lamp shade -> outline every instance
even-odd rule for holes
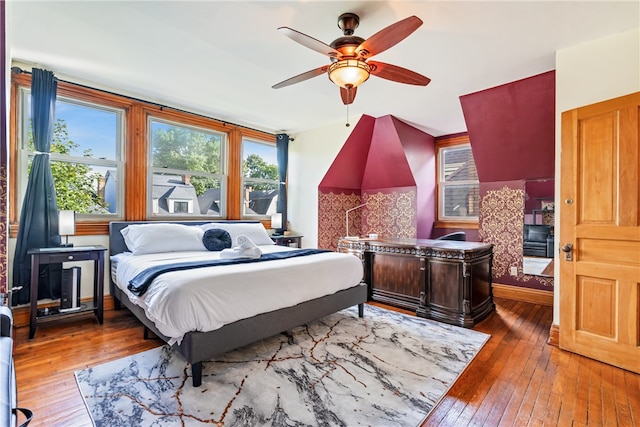
[[[74,235],[75,233],[75,211],[71,210],[60,210],[59,213],[59,219],[58,223],[59,229],[59,235],[63,236]]]
[[[273,213],[271,216],[271,228],[274,229],[281,229],[282,227],[282,214],[280,213]]]
[[[369,78],[371,68],[367,63],[361,60],[353,59],[345,59],[332,63],[329,68],[328,75],[330,80],[339,86],[345,88],[358,86]]]

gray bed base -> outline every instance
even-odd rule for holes
[[[211,332],[190,332],[185,335],[181,343],[172,345],[191,365],[192,373],[192,383],[194,387],[200,386],[202,381],[202,363],[220,354],[269,337],[352,306],[358,305],[358,317],[363,317],[364,304],[367,300],[367,286],[362,282],[360,285],[329,295],[301,303],[297,305],[261,314],[229,324]],[[132,303],[123,291],[114,284],[110,274],[110,293],[114,300],[115,309],[120,309],[123,304],[138,318],[145,327],[145,338],[147,334],[147,328],[167,343],[170,339],[159,332],[152,321],[147,318],[142,308]],[[145,221],[131,222],[110,222],[109,229],[109,254],[113,255],[126,251],[127,249],[120,231],[128,225],[149,223]],[[176,223],[194,225],[205,224],[213,221],[181,221]]]

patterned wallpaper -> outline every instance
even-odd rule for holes
[[[362,204],[360,194],[352,192],[347,193],[343,192],[337,194],[333,192],[324,193],[319,190],[318,197],[318,248],[336,250],[338,239],[345,236],[346,226],[346,220],[345,211],[351,208]],[[349,235],[357,235],[360,231],[360,226],[362,219],[362,209],[357,209],[349,213]]]
[[[417,193],[415,188],[404,188],[400,189],[388,189],[363,192],[362,196],[354,192],[347,192],[335,193],[331,191],[326,193],[319,191],[318,200],[318,248],[336,250],[338,238],[345,236],[346,224],[345,211],[364,203],[368,204],[360,209],[353,210],[349,214],[349,235],[367,235],[371,233],[376,233],[381,236],[405,237],[409,238],[416,237],[416,201]]]
[[[8,257],[7,253],[8,247],[8,230],[7,226],[8,222],[7,209],[8,204],[7,199],[7,169],[5,164],[0,165],[0,294],[7,292],[8,280],[7,272],[8,266]]]
[[[362,230],[362,235],[367,235],[374,232],[380,236],[408,238],[415,238],[417,235],[417,223],[416,202],[417,192],[416,188],[403,188],[401,189],[388,189],[371,192],[367,191],[363,192],[363,203],[367,203],[366,209],[363,213]]]
[[[481,241],[494,244],[493,273],[494,282],[532,288],[548,290],[553,289],[554,279],[550,277],[527,275],[523,274],[523,248],[524,208],[525,195],[523,181],[514,181],[505,183],[481,184],[481,193],[479,231],[479,236]],[[510,266],[516,266],[518,270],[518,275],[514,277],[509,274]]]

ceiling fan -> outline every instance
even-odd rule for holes
[[[423,24],[422,20],[415,16],[411,16],[395,23],[381,30],[366,40],[353,34],[359,23],[359,16],[353,13],[344,13],[338,17],[338,27],[342,30],[344,35],[336,39],[329,45],[305,34],[288,27],[281,27],[277,30],[295,41],[330,58],[331,64],[322,66],[290,78],[271,87],[275,89],[285,87],[327,73],[330,80],[340,87],[340,92],[343,103],[347,105],[353,103],[356,95],[357,87],[372,75],[385,79],[401,83],[425,86],[430,82],[429,78],[410,70],[394,65],[376,61],[368,61],[369,58],[386,50],[403,40]]]

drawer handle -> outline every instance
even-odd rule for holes
[[[73,260],[74,258],[74,256],[73,255],[69,255],[68,258],[69,260]]]

